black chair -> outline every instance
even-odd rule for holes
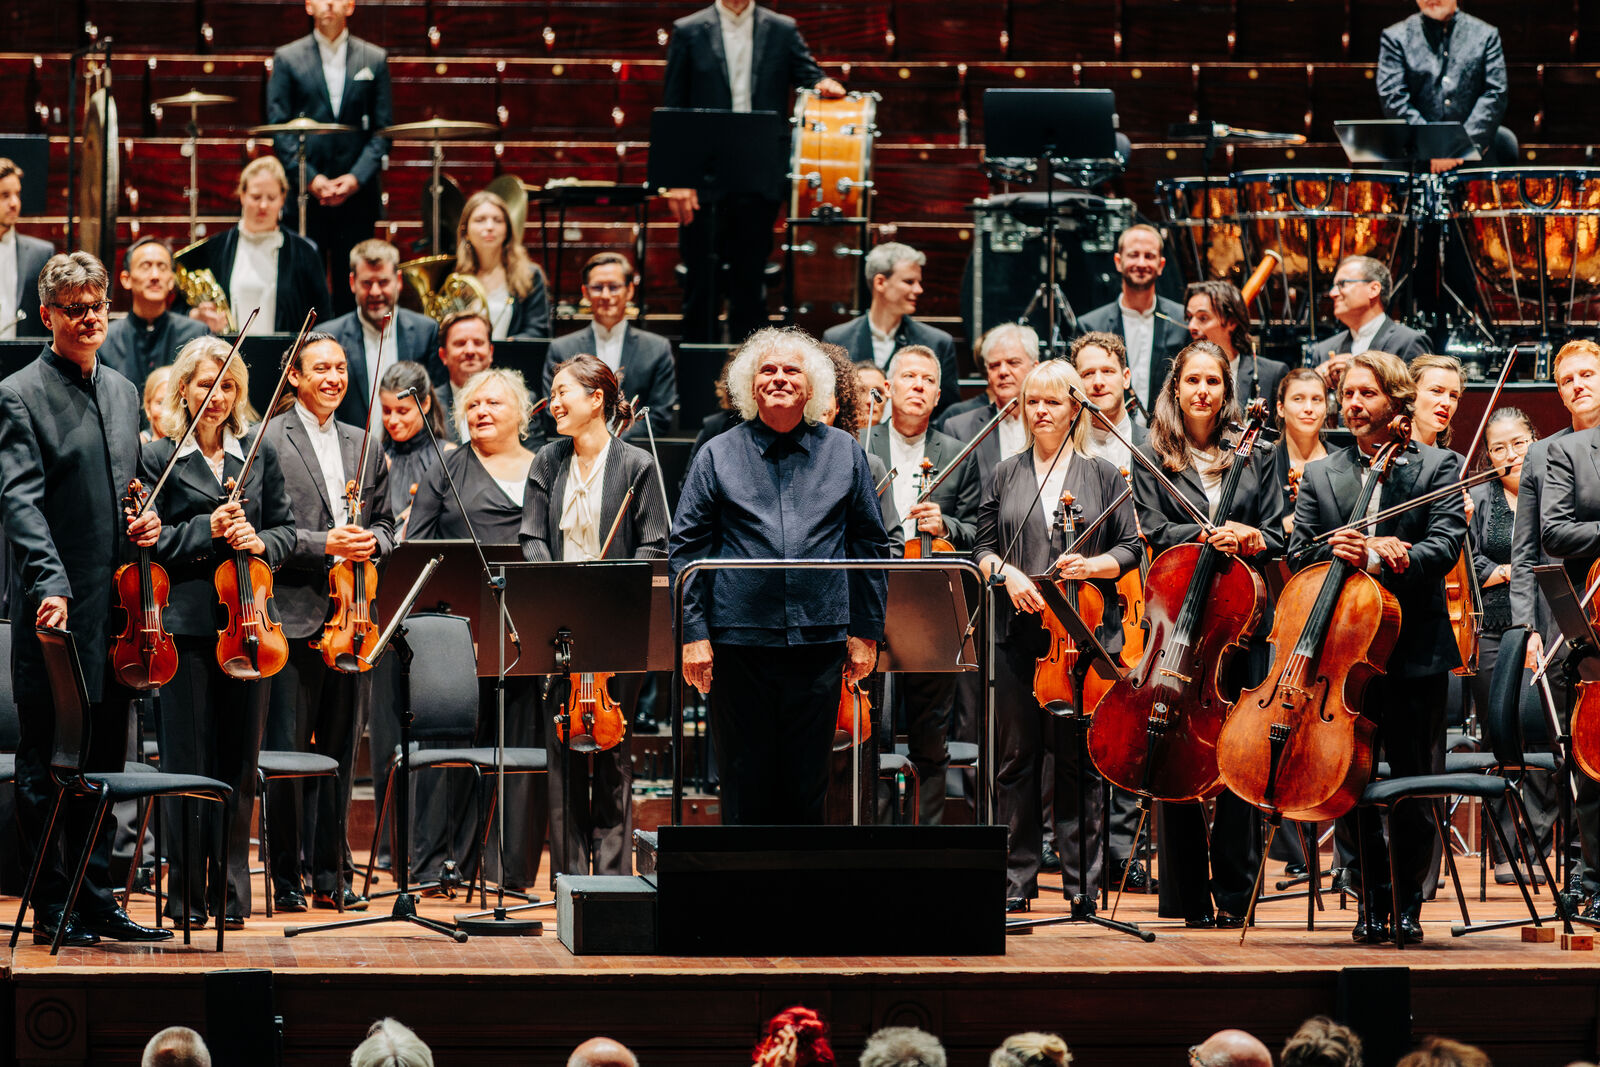
[[[1452,936],[1528,924],[1540,926],[1545,920],[1539,916],[1521,867],[1514,859],[1511,866],[1530,918],[1472,925],[1439,801],[1459,797],[1487,802],[1503,799],[1511,813],[1519,843],[1526,829],[1531,840],[1531,826],[1520,796],[1508,778],[1485,769],[1377,779],[1365,789],[1358,806],[1376,808],[1383,817],[1391,886],[1391,913],[1397,920],[1401,914],[1395,877],[1395,858],[1390,827],[1393,811],[1403,802],[1428,802],[1443,849],[1463,921],[1452,927]],[[1531,755],[1521,751],[1519,692],[1527,634],[1518,627],[1503,636],[1483,723],[1492,754],[1509,766],[1522,766]],[[1531,859],[1526,851],[1514,852],[1498,822],[1488,818],[1505,856],[1522,855],[1531,869]],[[1557,915],[1571,932],[1570,919],[1558,897]],[[1395,945],[1402,950],[1406,941],[1396,921]],[[1541,854],[1538,860],[1548,883],[1552,877],[1547,862]],[[1362,855],[1363,880],[1370,869],[1369,857]]]
[[[257,776],[259,802],[259,853],[265,880],[265,916],[270,919],[274,913],[274,884],[272,879],[269,822],[268,783],[277,780],[328,777],[337,782],[338,762],[331,757],[315,753],[277,750],[263,750],[258,753]],[[349,808],[340,806],[340,840],[344,839]],[[336,894],[337,911],[344,911],[344,893]]]
[[[88,713],[89,701],[75,644],[69,631],[43,628],[37,631],[51,688],[55,714],[54,744],[50,773],[58,790],[20,903],[17,923],[13,926],[9,945],[14,948],[40,873],[47,857],[63,804],[69,795],[97,799],[96,815],[73,874],[64,913],[74,910],[96,838],[113,803],[124,801],[150,801],[166,797],[182,797],[185,829],[191,824],[186,811],[191,798],[228,805],[232,792],[227,784],[204,776],[155,772],[85,772],[83,765],[90,727]],[[223,915],[225,890],[220,873],[224,870],[226,817],[216,820],[213,865],[217,890],[214,914]],[[57,955],[69,923],[61,922],[50,952]],[[222,951],[225,923],[217,922],[217,951]],[[186,881],[184,906],[185,914],[193,913]],[[162,912],[158,881],[156,900],[157,916]],[[185,923],[185,943],[189,943],[190,931]]]
[[[479,683],[470,625],[465,617],[432,613],[414,613],[407,617],[408,639],[414,649],[427,651],[413,660],[409,680],[412,717],[410,765],[411,774],[424,770],[466,769],[474,772],[476,785],[496,777],[497,754],[494,746],[473,746],[479,715]],[[376,820],[362,895],[370,890],[379,842],[386,817],[392,809],[398,760],[398,748],[385,771],[383,793]],[[504,768],[507,775],[547,773],[548,759],[544,748],[506,748]],[[495,803],[492,792],[486,810],[479,787],[480,861],[478,865],[480,891],[486,901],[487,838]],[[410,835],[410,825],[398,831]]]

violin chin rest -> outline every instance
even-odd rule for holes
[[[361,660],[355,655],[348,653],[342,653],[335,657],[335,668],[346,673],[358,673],[361,668]]]
[[[261,674],[248,657],[237,656],[229,659],[223,664],[223,671],[231,677],[246,680],[260,679]]]
[[[601,751],[600,747],[592,736],[587,734],[578,734],[571,737],[567,746],[570,751],[585,754],[595,753]]]

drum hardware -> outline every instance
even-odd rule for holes
[[[104,262],[112,262],[120,185],[116,104],[111,95],[111,37],[107,36],[70,54],[68,74],[68,143],[67,186],[74,196],[68,212],[68,247],[88,249]],[[82,131],[77,130],[79,81],[83,81],[85,94]]]
[[[196,89],[183,94],[159,99],[153,102],[157,107],[188,107],[189,114],[184,145],[182,150],[189,160],[189,182],[185,192],[189,205],[189,232],[188,241],[191,246],[200,240],[198,217],[199,190],[198,185],[198,140],[200,133],[198,122],[198,111],[200,107],[236,103],[236,98],[226,95],[201,93]]]
[[[302,116],[285,122],[252,127],[247,131],[253,135],[266,134],[287,134],[295,137],[297,141],[296,153],[298,232],[303,238],[306,233],[307,206],[309,194],[306,178],[306,137],[354,131],[355,127],[349,125],[333,123],[322,123]]]
[[[790,201],[782,250],[785,256],[783,305],[787,319],[820,305],[836,313],[855,315],[864,304],[864,280],[854,271],[847,284],[835,266],[826,266],[823,235],[801,240],[800,227],[852,227],[855,232],[850,241],[833,243],[832,255],[835,260],[863,255],[870,241],[870,225],[875,184],[872,178],[873,146],[879,132],[875,119],[879,94],[852,92],[841,98],[824,98],[809,89],[798,93],[791,122]]]
[[[392,125],[379,130],[378,134],[383,137],[402,140],[418,140],[430,142],[432,161],[430,190],[433,208],[433,228],[431,234],[430,252],[440,249],[440,200],[442,193],[441,176],[444,160],[442,141],[484,136],[499,135],[499,126],[489,123],[434,118],[428,120]],[[302,233],[304,233],[304,193],[302,189]]]

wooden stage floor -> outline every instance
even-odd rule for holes
[[[390,1013],[416,1027],[443,1061],[564,1064],[566,1053],[585,1037],[606,1031],[636,1047],[646,1064],[742,1064],[761,1019],[797,1001],[812,1005],[831,1017],[842,1062],[853,1062],[866,1035],[881,1025],[918,1024],[944,1037],[955,1064],[981,1064],[1004,1035],[1027,1028],[1060,1031],[1083,1063],[1183,1063],[1183,1049],[1223,1025],[1243,1025],[1277,1047],[1306,1015],[1338,1011],[1341,984],[1368,980],[1361,968],[1406,968],[1415,1035],[1440,1032],[1485,1045],[1497,1064],[1559,1064],[1595,1056],[1600,1012],[1600,955],[1523,942],[1517,929],[1452,938],[1459,911],[1447,888],[1424,909],[1425,943],[1405,949],[1353,945],[1348,935],[1355,916],[1329,895],[1314,932],[1306,930],[1304,900],[1266,903],[1242,945],[1238,931],[1191,931],[1156,917],[1154,897],[1127,895],[1118,914],[1158,934],[1152,944],[1083,924],[1049,927],[1008,938],[1006,955],[993,957],[690,958],[571,955],[556,937],[554,908],[540,909],[546,932],[533,938],[475,938],[463,945],[406,923],[286,938],[282,929],[333,920],[332,911],[254,919],[216,955],[212,929],[196,933],[193,945],[112,945],[65,950],[55,959],[24,937],[4,969],[19,1064],[135,1062],[142,1042],[160,1026],[181,1023],[205,1030],[204,974],[221,967],[273,970],[277,1013],[285,1017],[285,1063],[343,1063],[369,1020]],[[1463,865],[1473,919],[1483,921],[1527,914],[1514,887],[1490,885],[1488,903],[1477,902],[1477,866],[1468,858]],[[468,908],[461,900],[429,899],[421,902],[421,913],[446,921]],[[1048,896],[1035,904],[1034,916],[1061,914],[1065,904]],[[143,896],[134,905],[135,918],[149,922],[153,900]],[[891,907],[862,885],[861,907]],[[14,915],[15,898],[0,898],[6,921]]]

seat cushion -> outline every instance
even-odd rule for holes
[[[979,757],[979,746],[973,743],[965,742],[949,742],[948,747],[951,766],[975,766]]]
[[[415,749],[411,757],[412,768],[452,764],[474,766],[487,773],[493,773],[498,765],[496,747],[485,747],[430,749]],[[508,773],[536,773],[548,771],[548,754],[543,748],[506,748],[505,753],[505,768]]]
[[[1451,752],[1446,754],[1445,763],[1445,772],[1450,773],[1476,771],[1481,772],[1500,767],[1494,752]],[[1552,752],[1524,753],[1523,763],[1515,768],[1502,768],[1511,770],[1532,769],[1554,771],[1556,767],[1556,757]]]
[[[1432,797],[1465,796],[1488,800],[1502,796],[1508,787],[1507,780],[1496,776],[1478,773],[1448,773],[1383,779],[1372,783],[1364,791],[1360,801],[1361,805],[1376,805],[1391,804],[1399,800]]]
[[[0,782],[9,781],[14,778],[15,770],[15,756],[11,753],[4,753],[0,755]]]
[[[915,777],[916,772],[913,764],[907,756],[896,753],[880,753],[879,758],[879,773],[881,777],[887,777],[899,774],[908,774]]]
[[[257,761],[259,770],[268,777],[313,776],[337,773],[338,763],[332,758],[321,754],[278,750],[267,750],[259,753]]]
[[[169,774],[147,770],[143,772],[91,773],[85,776],[88,780],[105,786],[114,800],[136,799],[165,794],[216,792],[225,796],[232,793],[228,784],[204,776],[183,774]]]

